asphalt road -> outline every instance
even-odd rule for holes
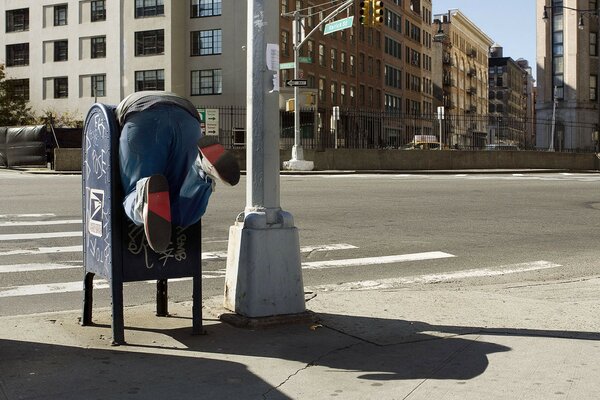
[[[419,277],[455,286],[500,282],[544,281],[554,279],[578,279],[597,275],[600,268],[598,236],[600,232],[600,174],[507,173],[503,174],[402,174],[281,176],[281,207],[293,215],[300,234],[301,247],[335,245],[343,249],[323,251],[309,249],[302,253],[304,286],[326,285],[332,290],[346,282],[387,281],[409,284]],[[62,290],[66,283],[78,284],[83,276],[81,251],[42,253],[39,249],[49,247],[65,248],[80,245],[82,240],[75,234],[81,231],[81,176],[35,175],[0,169],[0,315],[14,315],[81,308],[81,290]],[[226,251],[229,227],[245,205],[245,178],[234,188],[218,185],[203,221],[203,252]],[[222,271],[227,263],[223,258],[203,262],[203,271],[213,275],[203,281],[204,297],[219,295],[223,289]],[[146,283],[131,283],[125,289],[125,303],[129,305],[153,302],[154,287]],[[170,300],[190,300],[191,282],[173,282],[169,287]],[[99,289],[94,292],[95,307],[109,306],[109,290]],[[41,233],[74,232],[64,237],[44,238]],[[328,268],[314,267],[317,261],[338,260]],[[418,254],[422,259],[405,260],[408,254]],[[43,225],[40,221],[58,221],[56,225]],[[31,240],[14,235],[33,234]],[[442,254],[441,258],[431,258],[431,254]]]

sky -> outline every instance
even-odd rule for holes
[[[434,14],[446,13],[450,9],[457,8],[472,21],[493,40],[503,47],[503,55],[515,59],[522,58],[527,59],[535,77],[536,71],[536,18],[542,18],[535,15],[535,0],[505,0],[498,2],[486,0],[432,0]]]

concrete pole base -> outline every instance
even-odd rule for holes
[[[230,227],[224,301],[225,308],[245,317],[253,318],[302,313],[306,311],[305,305],[298,230],[293,225],[291,214],[281,211],[278,224],[267,224],[266,212],[247,213],[243,221],[239,221]]]
[[[299,160],[291,159],[293,160],[285,161],[283,163],[283,170],[300,171],[312,171],[314,168],[314,162],[312,161],[303,160]]]

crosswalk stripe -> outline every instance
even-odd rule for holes
[[[433,252],[415,253],[411,254],[384,256],[352,259],[332,260],[309,262],[302,263],[302,269],[318,269],[342,267],[374,265],[426,260],[455,257],[454,255],[438,251]]]
[[[320,285],[307,288],[307,290],[314,291],[339,291],[383,289],[390,289],[399,287],[403,285],[416,284],[429,284],[469,278],[475,278],[490,277],[502,275],[528,272],[560,267],[563,265],[554,263],[547,261],[541,260],[531,262],[500,266],[495,268],[485,268],[451,272],[442,274],[432,274],[402,278],[392,278],[376,280],[349,282],[341,284],[336,284]]]
[[[0,256],[19,255],[24,255],[47,254],[59,253],[72,252],[83,252],[83,245],[74,245],[76,246],[52,247],[41,247],[37,249],[19,250],[12,250],[4,252],[0,252]]]
[[[360,266],[422,260],[455,257],[454,255],[442,252],[436,251],[434,252],[418,253],[402,255],[363,258],[302,263],[302,268],[307,270],[327,268]],[[74,292],[82,290],[82,282],[68,282],[64,283],[40,284],[17,286],[0,288],[0,298],[7,297]],[[226,272],[224,268],[219,270],[203,271],[202,275],[202,279],[216,279],[223,278]],[[95,281],[95,288],[107,288],[110,286],[104,280],[99,279]],[[184,278],[172,279],[168,282],[179,282],[191,280],[193,278],[188,277]],[[34,264],[17,266],[17,268],[35,268]],[[12,267],[10,266],[0,266],[0,272],[4,272],[2,267]],[[327,246],[312,246],[312,248],[322,248]],[[62,268],[68,268],[68,266],[60,265],[56,265]],[[150,283],[156,282],[153,280],[143,282]]]
[[[18,221],[0,222],[0,227],[5,227],[26,226],[39,226],[46,225],[44,226],[53,225],[76,224],[82,223],[82,220],[75,219],[73,220],[60,220],[38,221]]]
[[[83,252],[83,245],[74,245],[76,246],[56,247],[41,247],[37,249],[17,250],[12,250],[4,252],[0,252],[0,256],[47,254],[71,252]],[[343,244],[335,244],[311,246],[305,246],[300,248],[301,253],[320,252],[354,249],[358,248],[357,246],[341,243]],[[209,260],[222,259],[227,257],[227,251],[219,251],[217,252],[202,252],[202,260]],[[2,272],[2,266],[0,266],[0,272]]]
[[[28,240],[35,239],[57,238],[74,237],[83,237],[82,231],[76,231],[74,232],[58,232],[38,233],[16,234],[0,234],[0,241]]]
[[[36,214],[0,214],[0,218],[33,218],[48,217],[52,217],[57,216],[53,213],[40,213]]]

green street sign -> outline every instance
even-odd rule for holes
[[[298,60],[301,63],[312,63],[312,58],[310,57],[299,57]]]
[[[280,69],[294,69],[294,62],[288,62],[286,63],[280,63]]]
[[[351,17],[344,18],[330,23],[325,25],[324,32],[325,35],[352,27],[353,23],[353,20],[354,16],[349,16]]]

